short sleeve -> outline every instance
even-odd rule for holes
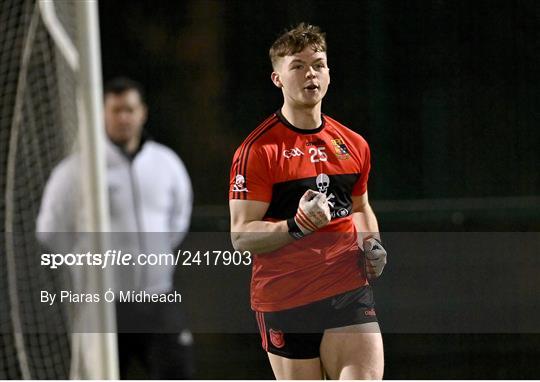
[[[266,202],[270,203],[272,196],[272,178],[269,169],[268,157],[264,149],[258,146],[253,147],[242,145],[237,150],[233,158],[230,174],[229,193],[229,199],[248,200],[253,200]]]
[[[363,146],[361,150],[360,176],[353,188],[352,193],[353,196],[359,196],[364,194],[367,190],[367,186],[371,165],[370,163],[371,159],[370,154],[370,150],[367,142],[363,141]]]

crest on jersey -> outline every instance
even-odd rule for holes
[[[233,186],[233,192],[248,192],[248,190],[245,186],[245,179],[243,175],[238,174],[235,178],[235,183]]]
[[[336,155],[339,160],[345,160],[350,158],[350,154],[348,149],[346,145],[343,140],[344,139],[338,138],[336,138],[331,141],[334,148],[334,151]]]

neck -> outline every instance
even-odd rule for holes
[[[140,136],[136,136],[125,142],[112,142],[114,143],[122,149],[122,150],[131,155],[137,151],[140,145],[141,141],[141,137]]]
[[[141,141],[140,136],[135,136],[125,144],[123,146],[124,149],[127,153],[132,154],[136,152],[139,147]]]
[[[285,102],[281,110],[284,117],[294,126],[300,129],[309,130],[316,129],[321,126],[322,122],[321,111],[321,103],[318,103],[315,107],[301,108],[295,108]]]

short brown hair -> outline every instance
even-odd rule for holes
[[[270,46],[269,54],[272,65],[274,68],[279,58],[298,53],[309,47],[318,52],[326,52],[327,48],[326,44],[325,33],[321,32],[319,27],[302,22],[292,29],[286,31]]]

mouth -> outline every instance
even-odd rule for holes
[[[309,85],[304,87],[305,91],[306,90],[312,91],[319,90],[319,85],[313,84],[309,84]]]

